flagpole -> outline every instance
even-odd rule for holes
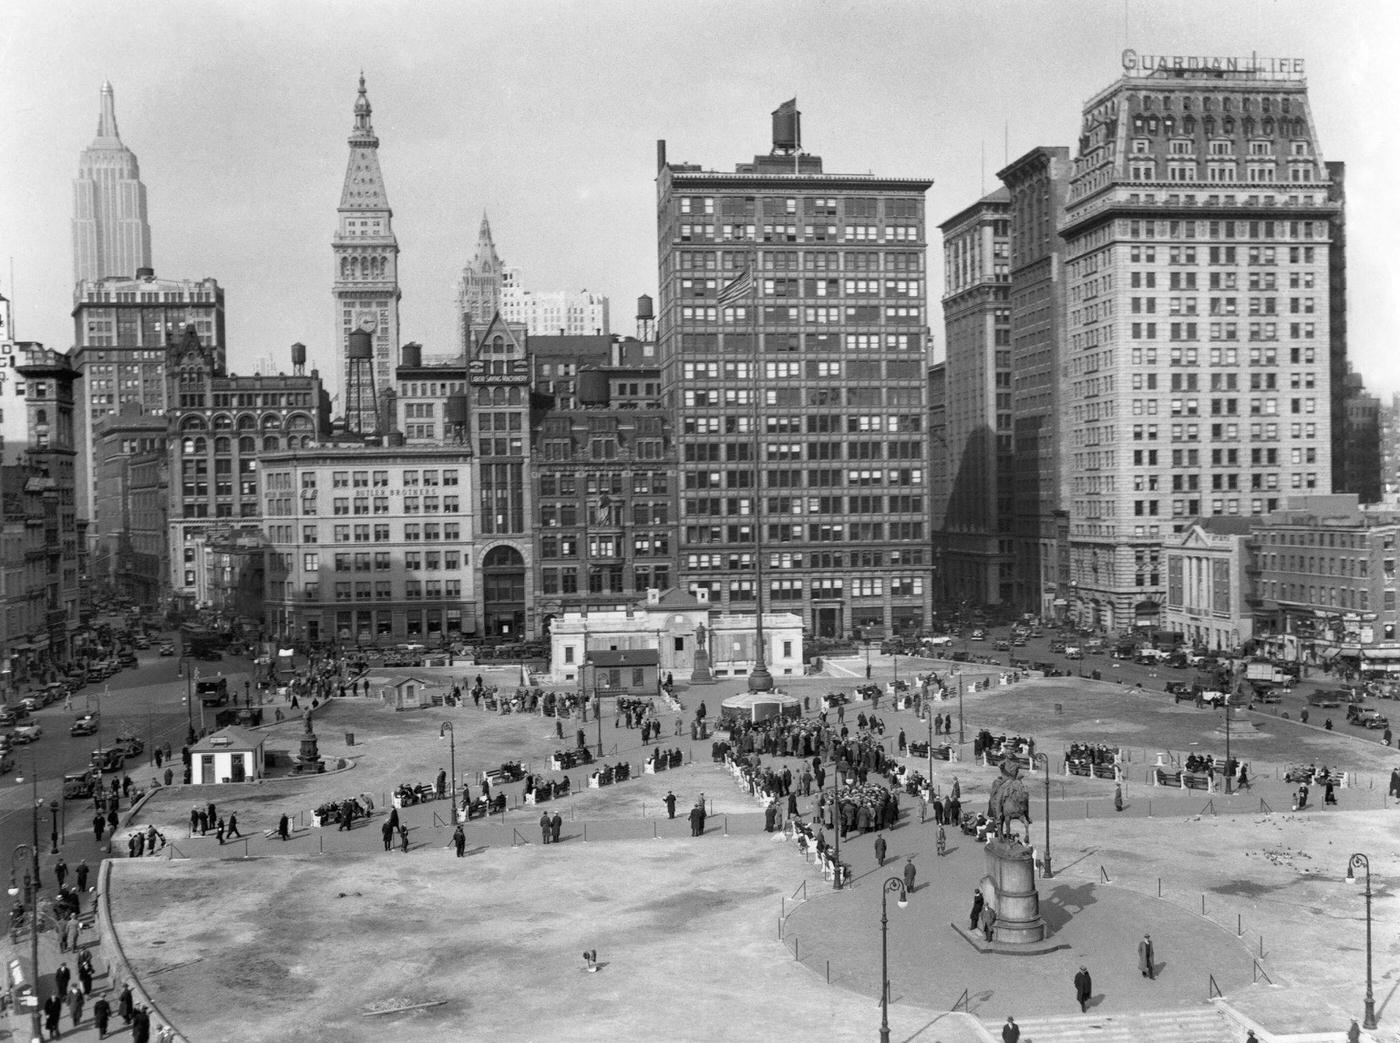
[[[749,273],[749,297],[753,392],[752,415],[753,488],[755,544],[756,610],[756,640],[754,664],[749,674],[748,688],[752,692],[766,692],[773,690],[774,682],[767,663],[763,622],[764,599],[762,478],[760,425],[762,412],[760,400],[762,388],[760,347],[758,327],[757,248],[750,254]]]

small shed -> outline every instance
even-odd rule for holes
[[[382,700],[397,711],[429,707],[442,700],[443,683],[438,680],[426,679],[413,675],[394,679],[383,684],[379,689]]]
[[[723,700],[721,704],[721,721],[730,721],[736,719],[747,719],[755,723],[779,716],[796,717],[801,715],[800,699],[776,690],[767,692],[744,692]]]
[[[601,696],[654,696],[658,694],[659,655],[656,649],[634,648],[628,649],[589,650],[585,662],[585,668],[591,667],[589,678],[592,682],[592,690]]]
[[[191,751],[191,782],[196,785],[226,783],[238,783],[263,778],[265,738],[235,727],[227,727],[211,733],[195,745]]]

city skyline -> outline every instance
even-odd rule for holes
[[[1379,61],[1396,16],[1364,4],[1330,5],[1327,39],[1311,33],[1316,5],[1176,5],[1171,11],[1109,2],[1015,5],[1013,20],[966,5],[864,4],[810,5],[705,3],[662,17],[639,4],[555,4],[523,11],[429,7],[432,16],[390,2],[348,12],[312,3],[291,11],[170,8],[154,33],[98,5],[79,5],[86,18],[23,5],[8,42],[2,82],[14,103],[5,141],[7,190],[0,201],[0,240],[6,244],[4,283],[18,336],[64,350],[71,346],[71,182],[96,120],[103,79],[115,85],[124,142],[140,157],[148,192],[156,275],[169,278],[216,277],[228,293],[229,368],[242,373],[297,340],[308,344],[309,364],[332,370],[332,239],[357,76],[365,70],[400,247],[403,341],[421,340],[429,353],[449,351],[455,337],[454,284],[475,249],[481,212],[489,212],[499,248],[539,286],[589,290],[612,298],[614,333],[631,333],[631,302],[642,293],[657,297],[654,216],[655,141],[666,137],[674,160],[717,170],[768,148],[768,112],[794,94],[805,117],[804,146],[834,172],[932,178],[927,217],[936,225],[996,186],[995,170],[1037,144],[1075,146],[1082,102],[1119,74],[1123,42],[1142,53],[1287,56],[1305,59],[1324,158],[1348,164],[1350,359],[1376,394],[1400,391],[1400,360],[1388,351],[1398,282],[1386,255],[1385,231],[1397,224],[1397,200],[1381,187],[1396,149],[1362,120],[1370,99],[1394,93],[1397,73]],[[199,31],[223,42],[197,63],[172,60],[183,33]],[[714,33],[741,18],[756,19],[782,47]],[[689,83],[686,91],[641,89],[648,67]],[[943,290],[941,256],[929,249],[931,316]],[[889,34],[856,33],[878,9]],[[71,55],[59,70],[44,59],[55,52]],[[936,322],[934,359],[945,353]]]

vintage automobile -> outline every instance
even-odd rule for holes
[[[90,712],[80,715],[70,728],[70,736],[84,736],[96,734],[99,727],[98,713]]]

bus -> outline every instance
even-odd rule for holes
[[[226,678],[221,677],[216,679],[202,679],[196,682],[196,693],[204,706],[222,706],[227,704],[229,700],[229,686]]]

